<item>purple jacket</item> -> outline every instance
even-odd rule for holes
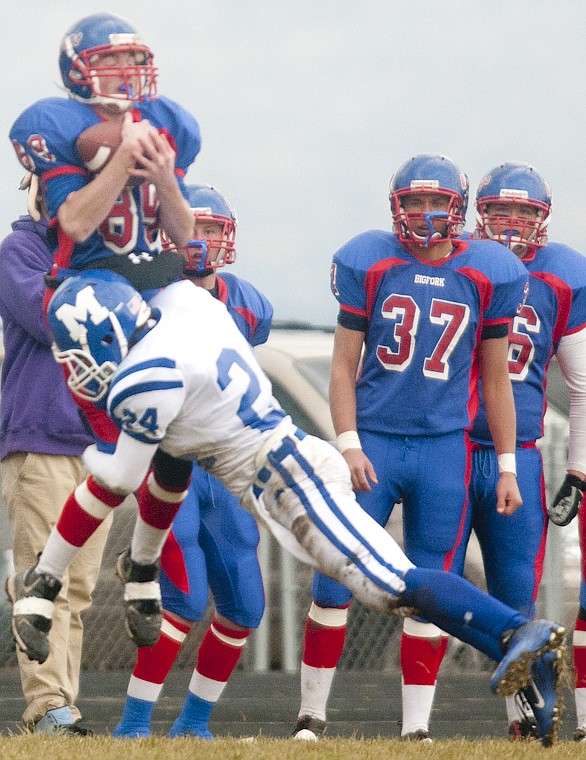
[[[50,349],[51,340],[42,312],[42,303],[45,290],[44,275],[51,267],[53,255],[47,245],[47,225],[44,221],[36,222],[29,216],[21,216],[12,226],[13,231],[0,243],[0,314],[3,324],[5,354],[2,369],[0,407],[0,460],[15,452],[28,452],[79,456],[93,440],[84,430],[77,407],[66,386],[62,367],[55,362]]]

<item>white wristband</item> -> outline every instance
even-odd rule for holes
[[[506,472],[512,473],[516,476],[516,457],[514,453],[502,453],[497,456],[499,474]]]
[[[362,449],[359,436],[356,431],[350,430],[352,431],[345,431],[337,436],[337,446],[340,453],[342,453],[350,449]]]

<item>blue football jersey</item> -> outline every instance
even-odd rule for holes
[[[77,137],[87,128],[101,122],[100,118],[90,106],[70,99],[53,97],[38,101],[24,111],[16,120],[10,132],[10,138],[20,161],[27,170],[37,173],[42,179],[45,190],[45,199],[49,215],[55,219],[59,208],[70,193],[80,189],[90,182],[94,176],[84,164],[76,148]],[[58,266],[79,269],[89,268],[94,261],[114,255],[125,255],[132,252],[155,254],[160,251],[159,204],[154,185],[144,183],[134,187],[126,186],[108,216],[88,239],[79,243],[60,237],[57,259]],[[176,153],[175,172],[183,193],[187,198],[182,178],[200,150],[201,141],[197,121],[182,107],[164,96],[136,104],[133,117],[146,119],[168,139]]]
[[[332,289],[343,311],[367,318],[366,348],[356,388],[358,430],[405,435],[438,435],[468,428],[476,412],[478,371],[477,350],[483,329],[493,325],[507,324],[523,305],[528,274],[515,255],[503,246],[492,241],[456,240],[453,253],[438,261],[424,262],[406,250],[392,233],[374,230],[360,234],[342,247],[334,256],[332,267]]]
[[[547,370],[551,357],[556,351],[562,337],[583,329],[586,325],[586,257],[566,245],[555,243],[550,243],[523,260],[529,274],[529,288],[525,304],[511,325],[509,336],[509,369],[515,400],[517,423],[517,442],[524,443],[535,441],[543,436],[543,419],[546,409],[546,386]],[[482,402],[470,435],[473,440],[486,445],[492,445],[484,407]]]
[[[217,274],[218,299],[225,304],[240,331],[252,346],[256,346],[266,342],[268,338],[271,326],[273,314],[273,308],[268,299],[249,282],[230,273]]]

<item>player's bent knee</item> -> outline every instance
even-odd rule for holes
[[[193,463],[189,461],[177,459],[158,448],[153,458],[153,466],[157,482],[163,487],[174,489],[183,489],[187,487],[191,478]]]

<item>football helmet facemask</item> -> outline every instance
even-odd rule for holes
[[[60,45],[59,64],[63,82],[73,99],[93,105],[101,104],[114,105],[120,110],[127,110],[134,102],[155,98],[157,94],[157,70],[153,63],[153,52],[141,42],[134,27],[124,19],[108,13],[99,13],[83,18],[74,24],[65,32]],[[103,65],[103,56],[126,53],[131,62],[115,65]],[[114,93],[104,91],[104,83],[113,78],[119,79],[118,91]]]
[[[509,162],[500,165],[486,174],[479,184],[476,196],[476,237],[495,240],[507,246],[519,256],[525,255],[530,248],[539,248],[548,244],[547,229],[551,218],[552,198],[550,186],[543,176],[531,165],[521,162]],[[507,208],[515,206],[515,214],[508,213]],[[522,214],[523,208],[530,213]]]
[[[218,226],[219,233],[217,236],[191,240],[186,248],[180,250],[187,262],[184,271],[188,276],[203,277],[212,273],[216,269],[232,263],[236,260],[235,242],[237,219],[233,208],[228,200],[215,188],[209,185],[187,185],[188,199],[196,223],[201,224],[211,223]]]
[[[141,328],[146,327],[152,310],[124,277],[106,270],[86,270],[62,283],[51,298],[48,308],[48,320],[53,339],[52,351],[57,362],[66,366],[67,384],[72,392],[81,399],[96,403],[107,394],[112,376],[136,339]]]
[[[447,241],[459,236],[463,230],[468,201],[469,183],[466,174],[444,155],[438,154],[421,154],[413,157],[403,164],[392,177],[389,187],[389,197],[393,221],[393,231],[402,243],[413,243],[426,247]],[[447,200],[446,211],[419,212],[405,210],[403,202],[406,197],[422,193],[445,196]],[[428,234],[424,235],[416,231],[423,224],[427,227]]]

